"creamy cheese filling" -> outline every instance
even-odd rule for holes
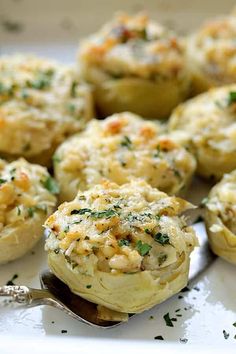
[[[179,198],[168,196],[164,193],[152,188],[143,181],[134,181],[121,187],[108,181],[83,193],[81,191],[72,202],[62,204],[54,214],[50,216],[45,225],[49,229],[50,234],[46,242],[46,249],[54,252],[63,254],[72,267],[78,267],[82,273],[93,274],[95,269],[105,272],[117,273],[121,272],[128,273],[133,273],[145,270],[154,271],[177,262],[181,254],[188,253],[196,244],[196,239],[192,228],[187,226],[184,218],[177,216],[191,205]]]

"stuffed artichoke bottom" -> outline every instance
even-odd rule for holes
[[[53,212],[57,199],[54,194],[58,193],[58,188],[55,182],[44,167],[31,164],[22,159],[10,163],[0,160],[0,263],[5,263],[16,259],[22,256],[32,248],[39,240],[43,235],[43,230],[42,225],[50,214]]]
[[[176,35],[159,24],[151,21],[146,15],[140,14],[134,16],[122,15],[117,16],[97,33],[82,41],[78,55],[78,63],[80,74],[86,81],[94,85],[95,101],[101,116],[107,116],[117,112],[128,111],[133,112],[147,118],[167,118],[174,107],[188,96],[190,88],[190,75],[186,63],[183,42]]]
[[[195,155],[197,162],[197,173],[206,178],[212,178],[219,180],[225,173],[229,173],[236,168],[236,84],[213,89],[196,97],[182,104],[174,110],[170,118],[169,125],[169,131],[176,136],[178,132],[183,134],[178,142],[183,138],[184,146],[188,146],[191,152]],[[175,141],[173,134],[172,137]]]
[[[73,201],[62,204],[55,213],[50,216],[44,225],[49,231],[49,236],[46,242],[49,266],[54,274],[70,287],[71,291],[90,301],[112,310],[124,313],[139,313],[165,300],[182,289],[187,284],[189,268],[190,253],[197,244],[197,240],[193,229],[187,226],[184,217],[177,216],[192,205],[177,197],[170,197],[140,180],[135,180],[122,186],[108,181],[98,185],[85,192],[79,192],[77,196]]]
[[[206,201],[206,215],[205,220],[210,244],[212,249],[217,255],[234,264],[236,264],[236,170],[228,174],[226,174],[220,182],[213,187]]]

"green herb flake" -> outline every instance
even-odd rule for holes
[[[154,236],[154,240],[162,245],[170,244],[169,240],[170,242],[170,240],[168,235],[160,232],[159,232],[155,235]]]
[[[68,225],[64,228],[63,232],[64,230],[64,234],[65,233],[69,232],[69,225]]]
[[[157,336],[155,336],[154,339],[157,340],[164,340],[163,336],[159,335]]]
[[[128,136],[124,136],[120,144],[121,146],[126,147],[127,147],[130,151],[132,147],[132,143],[129,137]]]
[[[144,229],[145,233],[146,233],[150,235],[151,235],[151,231],[147,228]]]
[[[21,209],[18,205],[17,207],[17,215],[20,216],[21,214]]]
[[[125,246],[129,246],[130,245],[130,241],[126,239],[120,239],[118,242],[118,244],[120,247]]]
[[[223,335],[225,340],[226,338],[226,341],[229,337],[230,336],[229,333],[226,332],[226,330],[223,330]]]
[[[75,104],[71,103],[70,102],[67,106],[67,110],[72,114],[75,113],[76,109],[76,108]]]
[[[56,181],[50,176],[49,176],[43,181],[42,182],[43,186],[50,192],[53,194],[59,194],[59,187]]]
[[[71,97],[74,97],[72,98],[76,97],[76,93],[77,83],[76,81],[73,81],[71,87],[70,93]]]
[[[184,292],[189,292],[190,290],[187,286],[185,287],[181,290],[182,294]]]
[[[228,100],[227,98],[228,105],[229,105],[236,102],[236,91],[230,91],[228,95]]]
[[[86,198],[84,195],[81,195],[77,198],[80,200],[84,200],[85,202]]]
[[[8,181],[6,179],[0,178],[0,185],[6,183]]]
[[[49,87],[51,83],[52,75],[53,77],[54,71],[51,69],[48,70],[44,72],[38,72],[38,73],[35,80],[33,81],[29,81],[27,82],[27,86],[35,89],[42,90]]]
[[[10,280],[8,281],[7,281],[6,285],[9,285],[7,286],[12,285],[16,285],[14,283],[14,279],[15,281],[18,277],[18,274],[14,274]]]
[[[147,255],[151,249],[152,247],[152,246],[146,243],[144,243],[140,240],[139,239],[136,243],[136,248],[140,255],[143,256]]]
[[[174,327],[173,323],[173,319],[171,319],[169,313],[166,313],[163,317],[165,321],[166,325],[166,326],[170,327]]]
[[[235,323],[234,321],[233,326],[236,327],[236,322]]]
[[[92,285],[88,284],[90,285],[86,285],[86,287],[87,289],[91,289],[92,287]]]
[[[93,211],[91,212],[91,216],[95,218],[104,218],[108,219],[116,215],[117,215],[117,211],[113,209],[107,209],[109,210],[99,211]]]
[[[28,210],[28,215],[31,219],[34,215],[35,211],[35,207],[28,207],[27,212]]]
[[[85,208],[81,208],[83,209],[75,209],[70,212],[70,215],[75,215],[75,214],[79,215],[83,215],[87,213],[91,213],[91,209]]]

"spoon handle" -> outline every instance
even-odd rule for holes
[[[44,304],[51,304],[54,300],[52,296],[47,290],[33,289],[26,286],[11,285],[7,286],[8,285],[0,287],[0,296],[7,297],[9,297],[16,302],[27,306],[36,306]]]

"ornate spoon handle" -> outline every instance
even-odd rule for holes
[[[11,285],[7,286],[8,285],[0,287],[0,296],[13,298],[12,299],[16,302],[27,306],[36,306],[44,304],[52,305],[52,302],[54,302],[53,296],[47,290],[33,289],[26,286]]]

